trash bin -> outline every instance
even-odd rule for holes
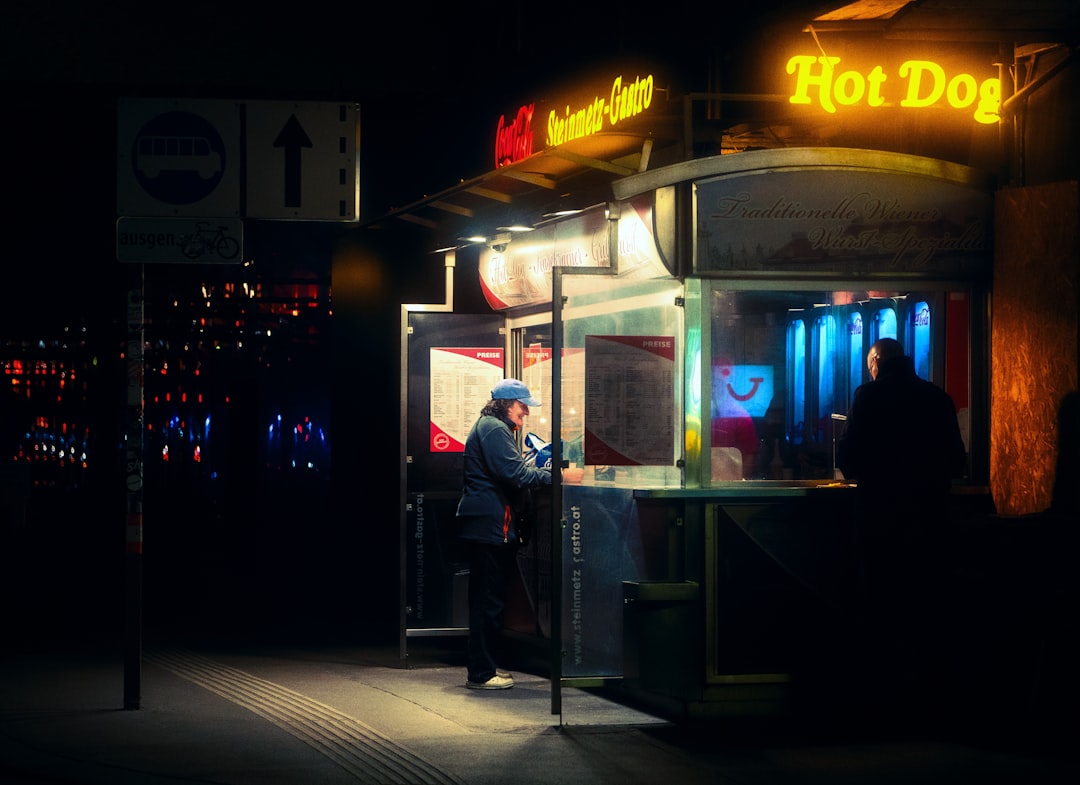
[[[698,583],[686,581],[623,581],[623,662],[624,680],[628,686],[679,698],[691,698],[700,692],[703,676],[703,654],[701,648],[702,615],[700,611],[700,587]]]

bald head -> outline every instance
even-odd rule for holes
[[[903,346],[893,338],[881,338],[872,345],[867,356],[867,367],[872,379],[876,380],[880,363],[904,356]]]

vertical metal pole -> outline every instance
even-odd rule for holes
[[[399,580],[398,589],[399,599],[398,610],[399,658],[400,664],[404,665],[408,657],[408,646],[407,635],[409,614],[408,603],[408,590],[407,529],[409,518],[409,476],[410,458],[408,452],[408,440],[409,344],[410,310],[408,305],[402,303],[400,311],[399,365],[400,371],[399,410],[400,414],[399,437],[399,502],[398,570]]]
[[[999,137],[1000,163],[997,174],[1002,185],[1016,185],[1018,171],[1015,146],[1017,125],[1020,112],[1005,112],[998,120]],[[1016,89],[1015,74],[1016,64],[1015,47],[1011,44],[1000,43],[998,54],[999,66],[1000,104],[1003,108],[1007,101],[1015,95]]]
[[[126,526],[126,604],[124,658],[124,709],[139,709],[141,702],[142,605],[142,558],[144,374],[144,264],[132,265],[132,280],[128,287],[126,348],[127,371],[127,395],[125,415],[125,454],[127,503]]]
[[[563,545],[564,525],[561,470],[563,460],[561,439],[562,377],[562,359],[564,336],[562,311],[563,267],[556,266],[553,270],[552,325],[552,351],[553,367],[551,412],[552,424],[552,467],[551,564],[551,618],[550,629],[551,639],[550,662],[551,684],[551,715],[562,715],[561,689],[563,656],[562,643],[562,617]]]

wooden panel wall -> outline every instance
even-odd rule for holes
[[[990,485],[997,511],[1007,516],[1041,512],[1050,507],[1057,451],[1057,413],[1064,396],[1078,387],[1080,320],[1080,194],[1077,181],[999,190],[996,199],[994,272],[991,323],[991,382]]]

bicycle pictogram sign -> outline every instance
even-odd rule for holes
[[[187,237],[182,249],[185,256],[190,259],[196,259],[206,256],[216,256],[224,260],[234,259],[239,254],[240,246],[239,241],[227,234],[228,227],[223,225],[213,226],[208,221],[199,221],[196,226],[196,231]]]

